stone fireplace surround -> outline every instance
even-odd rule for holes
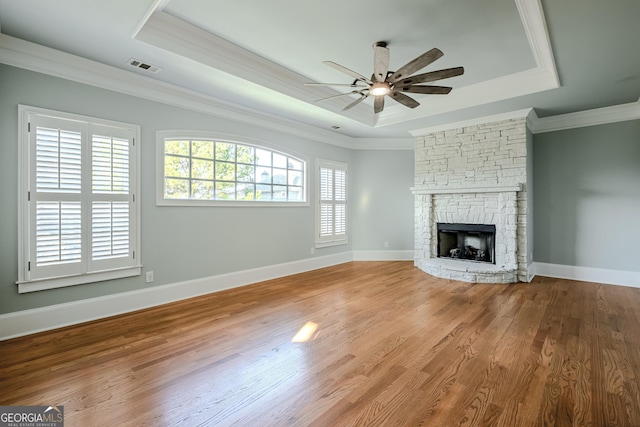
[[[416,135],[415,156],[415,185],[412,189],[415,200],[415,265],[429,274],[439,277],[478,283],[510,283],[527,280],[527,146],[526,117],[522,117]],[[436,226],[437,222],[496,225],[495,265],[471,261],[437,258],[437,233]]]

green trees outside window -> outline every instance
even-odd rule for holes
[[[306,163],[302,160],[287,154],[252,145],[233,142],[201,139],[164,139],[164,186],[163,195],[164,199],[180,199],[230,201],[306,202],[305,181],[305,171]]]

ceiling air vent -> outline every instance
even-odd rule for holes
[[[161,69],[161,68],[144,62],[133,58],[132,58],[128,61],[128,65],[129,65],[136,68],[155,73],[158,73]]]

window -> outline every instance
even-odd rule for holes
[[[130,125],[20,105],[19,109],[20,117],[20,145],[19,260],[19,293],[28,292],[139,275],[141,270],[139,263],[138,232],[139,213],[135,201],[137,186],[137,148],[134,142],[139,139],[139,127]]]
[[[346,244],[347,242],[347,165],[340,163],[321,160],[317,160],[318,172],[318,189],[319,199],[316,223],[316,247]]]
[[[157,201],[158,205],[226,205],[267,204],[306,205],[306,162],[298,157],[251,143],[237,141],[229,138],[222,138],[202,133],[165,131],[158,133],[159,171],[161,171]]]

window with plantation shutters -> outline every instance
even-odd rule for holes
[[[347,244],[347,165],[342,163],[318,160],[317,165],[318,189],[319,198],[318,202],[316,240],[316,246],[318,247],[342,244]]]
[[[137,148],[135,143],[139,135],[139,127],[132,125],[24,106],[20,106],[20,162],[19,245],[19,292],[28,292],[139,275],[138,225],[139,217],[135,199],[137,184]]]

